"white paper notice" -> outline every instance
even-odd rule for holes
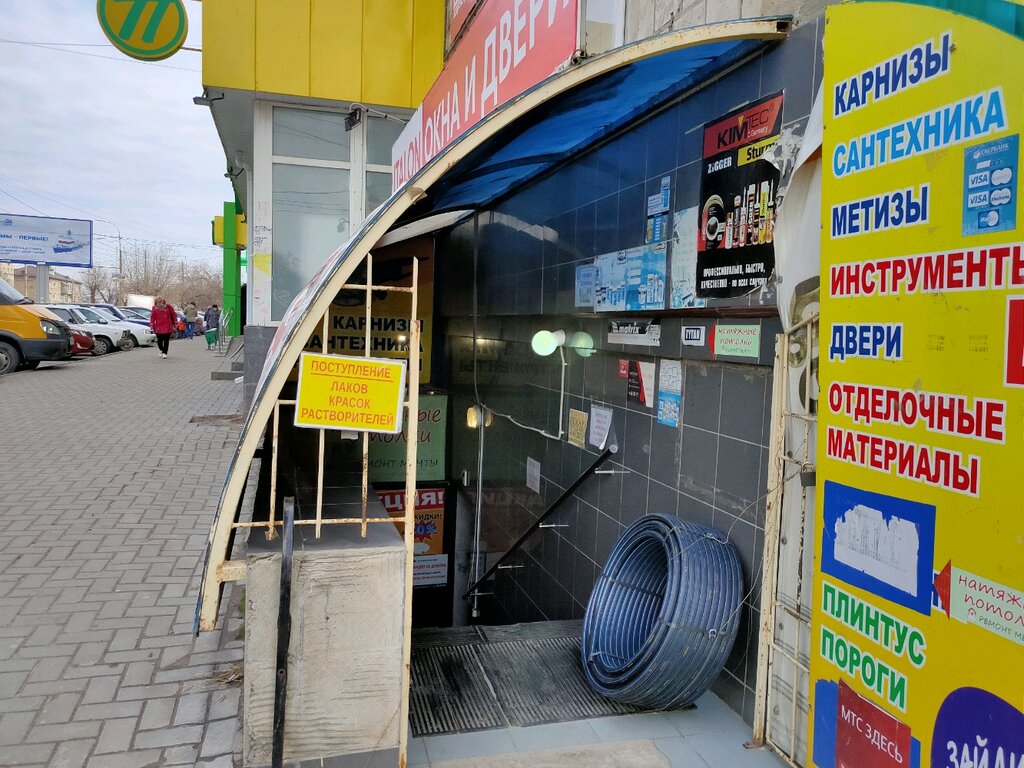
[[[612,409],[600,406],[592,406],[590,417],[590,433],[589,440],[591,445],[603,450],[606,444],[612,421]]]
[[[540,494],[541,464],[533,458],[528,457],[526,462],[527,474],[527,487],[534,492]]]

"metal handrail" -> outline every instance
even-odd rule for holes
[[[231,341],[233,337],[229,334],[230,323],[232,318],[233,310],[230,308],[225,310],[221,316],[219,321],[216,346],[215,351],[215,356],[225,356],[230,348]]]
[[[504,563],[508,560],[559,506],[576,491],[578,487],[604,463],[612,454],[614,450],[606,449],[589,468],[588,468],[568,487],[562,493],[526,530],[520,537],[480,578],[469,587],[462,597],[466,599]]]

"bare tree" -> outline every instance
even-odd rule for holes
[[[179,279],[172,294],[178,302],[178,306],[182,306],[193,300],[201,311],[213,303],[221,303],[222,291],[222,275],[206,264],[187,263],[183,261],[180,266]]]
[[[171,289],[176,285],[178,276],[176,272],[178,262],[166,247],[152,248],[139,242],[127,241],[122,253],[123,263],[123,292],[147,295],[161,295],[172,293]]]
[[[116,283],[110,272],[94,266],[80,274],[84,292],[88,295],[90,303],[100,302],[109,303],[114,301],[116,294]]]

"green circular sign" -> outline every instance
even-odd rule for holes
[[[113,45],[128,56],[141,60],[154,61],[170,57],[182,47],[187,37],[188,23],[183,0],[97,0],[97,15],[102,29]]]

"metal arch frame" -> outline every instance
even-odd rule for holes
[[[320,323],[338,289],[348,281],[356,268],[408,208],[426,195],[428,190],[467,155],[515,121],[551,99],[593,79],[637,61],[675,50],[711,43],[745,40],[778,41],[788,36],[791,23],[787,16],[714,24],[658,35],[586,60],[548,78],[488,115],[432,160],[361,225],[356,235],[330,255],[322,269],[296,298],[282,322],[272,344],[269,370],[265,366],[228,472],[210,536],[197,613],[197,630],[206,632],[215,628],[223,583],[244,578],[246,565],[227,559],[230,540],[249,469],[264,428],[272,417],[278,396],[307,339]]]

